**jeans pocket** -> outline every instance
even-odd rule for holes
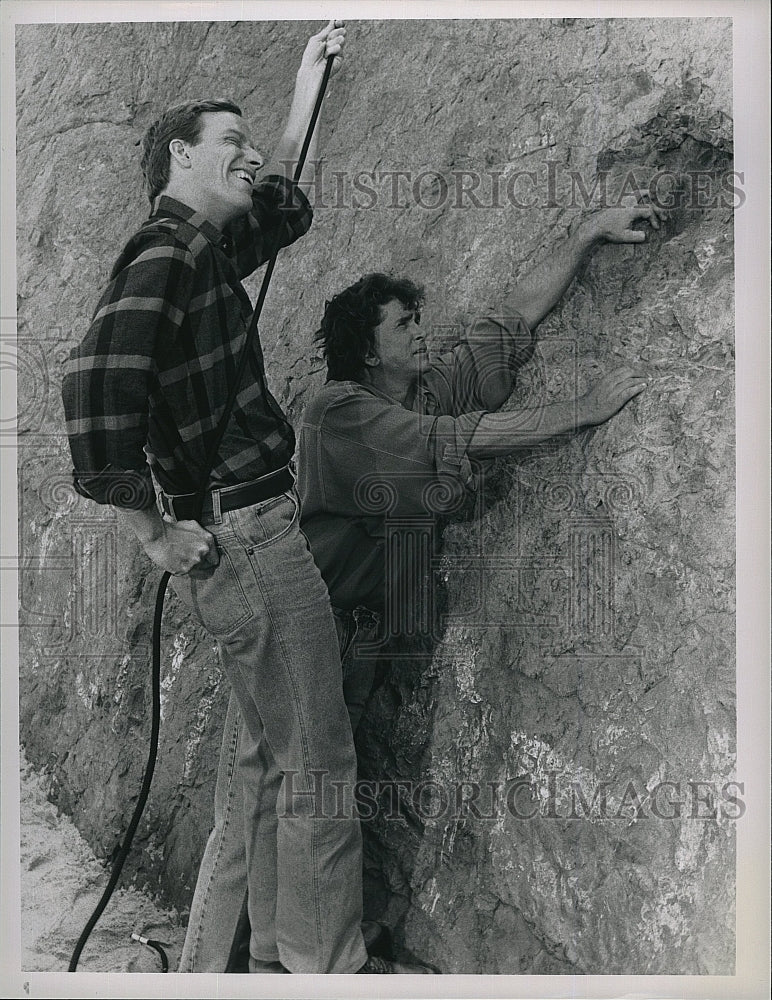
[[[255,505],[231,512],[232,525],[248,554],[255,552],[281,539],[298,520],[300,507],[298,498],[293,490]]]
[[[229,552],[220,545],[218,565],[207,576],[199,575],[194,578],[189,575],[171,577],[172,586],[180,598],[193,612],[202,625],[215,637],[225,636],[246,622],[253,614]]]

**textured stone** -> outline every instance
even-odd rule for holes
[[[408,800],[400,822],[378,816],[366,824],[367,908],[397,923],[400,943],[450,973],[732,973],[734,962],[734,830],[725,801],[716,821],[690,819],[690,781],[711,782],[716,793],[734,776],[734,482],[732,190],[696,208],[695,170],[720,176],[732,167],[731,26],[725,19],[661,20],[388,21],[351,23],[345,72],[334,83],[325,113],[325,165],[312,234],[282,255],[260,327],[271,384],[295,421],[324,376],[311,339],[326,298],[368,269],[409,273],[428,287],[425,319],[435,344],[448,341],[562,240],[583,212],[582,197],[605,172],[611,193],[630,175],[645,181],[659,170],[673,171],[688,197],[645,245],[600,249],[539,332],[540,346],[508,406],[568,397],[612,365],[641,361],[651,373],[648,391],[607,425],[496,464],[475,506],[446,519],[436,604],[447,617],[420,648],[403,644],[383,671],[359,739],[363,776],[438,783],[530,781],[537,817],[523,821],[502,803],[476,814],[421,819]],[[126,827],[139,789],[149,730],[149,642],[157,573],[111,514],[73,495],[59,391],[61,361],[84,331],[120,244],[146,214],[134,144],[161,108],[183,96],[228,94],[241,104],[264,150],[277,141],[302,44],[316,23],[238,23],[27,25],[17,27],[21,630],[21,733],[29,760],[49,771],[51,793],[102,857],[110,855]],[[159,885],[170,904],[188,906],[212,812],[212,791],[226,691],[212,642],[169,596],[163,626],[162,731],[156,775],[125,877]],[[571,818],[571,781],[591,796],[603,782],[617,819]],[[658,819],[638,803],[662,780],[680,783],[682,817]]]

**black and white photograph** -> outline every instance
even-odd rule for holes
[[[769,6],[756,2],[290,3],[46,2],[2,3],[2,589],[2,996],[391,997],[767,997],[769,980]]]

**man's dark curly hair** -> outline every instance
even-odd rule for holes
[[[327,302],[320,328],[315,335],[315,341],[321,344],[323,356],[327,362],[328,380],[359,380],[366,370],[365,359],[375,346],[374,330],[382,320],[381,307],[390,301],[397,300],[407,309],[413,310],[418,314],[423,297],[423,288],[408,279],[391,277],[381,273],[369,273]]]
[[[169,181],[170,163],[169,143],[174,139],[180,139],[194,145],[198,142],[201,132],[201,114],[208,112],[230,112],[241,116],[242,112],[236,104],[226,99],[214,99],[183,102],[168,108],[147,130],[141,141],[142,151],[140,163],[148,196],[151,201],[165,188]]]

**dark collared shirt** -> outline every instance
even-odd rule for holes
[[[437,516],[454,509],[478,483],[478,473],[491,462],[471,463],[466,451],[483,414],[501,407],[514,388],[517,372],[534,348],[531,332],[516,312],[508,309],[504,315],[482,317],[472,325],[461,344],[436,357],[417,383],[413,397],[403,404],[368,385],[352,381],[330,381],[311,399],[304,412],[299,436],[298,485],[302,503],[302,525],[334,605],[343,609],[363,605],[382,612],[388,597],[412,592],[409,577],[416,569],[407,545],[401,555],[387,539],[387,527],[418,528],[431,524]]]
[[[283,177],[271,176],[254,188],[252,210],[220,231],[189,207],[163,194],[154,200],[150,217],[128,243],[115,264],[83,342],[72,351],[65,370],[62,389],[77,492],[97,502],[133,509],[149,509],[155,500],[151,471],[164,491],[173,494],[195,493],[205,472],[207,449],[224,408],[253,309],[240,281],[269,259],[276,243],[284,248],[308,231],[313,213],[298,186]],[[267,387],[261,346],[256,336],[241,385],[208,485],[232,485],[258,478],[289,463],[296,445],[292,428]]]

